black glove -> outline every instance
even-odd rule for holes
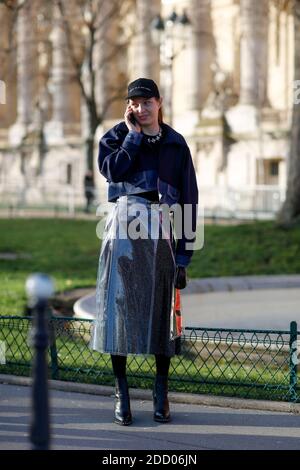
[[[186,269],[185,267],[177,266],[176,270],[175,281],[175,288],[179,289],[183,289],[186,287],[187,283]]]

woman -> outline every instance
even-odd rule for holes
[[[100,141],[98,162],[101,174],[108,180],[108,200],[116,203],[107,220],[100,254],[96,294],[97,314],[92,337],[92,348],[101,352],[110,353],[116,382],[115,423],[123,425],[132,424],[132,419],[126,374],[126,360],[128,354],[154,354],[156,361],[156,375],[153,394],[154,406],[154,421],[168,422],[170,418],[168,398],[168,375],[171,357],[175,354],[175,341],[170,335],[170,313],[175,287],[182,288],[186,285],[185,269],[193,253],[183,230],[182,236],[175,238],[172,221],[178,204],[184,214],[187,204],[192,209],[186,217],[195,233],[197,213],[198,193],[195,173],[189,149],[183,137],[162,121],[162,100],[158,88],[153,80],[141,78],[129,84],[124,121],[111,128]],[[167,224],[162,207],[167,208]]]

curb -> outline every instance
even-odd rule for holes
[[[227,292],[251,290],[264,289],[277,289],[300,288],[300,275],[295,274],[293,275],[259,275],[247,276],[207,278],[189,279],[188,285],[182,292],[183,295],[190,294],[220,292]]]
[[[170,401],[174,403],[187,404],[206,406],[213,406],[243,410],[243,409],[252,410],[280,412],[287,413],[300,414],[300,403],[295,403],[272,401],[248,399],[235,398],[205,395],[174,392],[169,392]],[[56,380],[48,380],[50,389],[59,391],[81,393],[104,396],[114,396],[114,388],[110,386],[99,385],[67,382]],[[23,386],[31,386],[32,378],[15,376],[11,375],[0,374],[0,383],[3,384]],[[152,392],[148,390],[130,388],[130,395],[132,399],[143,400],[152,401]]]

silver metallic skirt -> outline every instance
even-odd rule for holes
[[[96,291],[96,314],[90,347],[100,352],[119,355],[136,354],[162,354],[172,357],[175,353],[175,341],[170,334],[172,304],[174,296],[175,260],[174,256],[175,242],[171,215],[170,213],[169,230],[165,231],[166,226],[162,222],[162,214],[159,206],[138,195],[128,195],[119,198],[108,215],[104,231],[99,261]],[[138,206],[141,213],[135,212]],[[132,236],[132,232],[141,234]]]

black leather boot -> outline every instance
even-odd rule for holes
[[[127,377],[120,377],[116,378],[115,401],[115,418],[114,422],[117,424],[126,426],[132,424],[132,417],[130,407],[130,401],[127,381]]]
[[[163,376],[157,375],[155,381],[153,393],[153,397],[154,413],[153,417],[155,421],[163,423],[169,422],[171,418],[170,414],[168,396],[168,376]]]

